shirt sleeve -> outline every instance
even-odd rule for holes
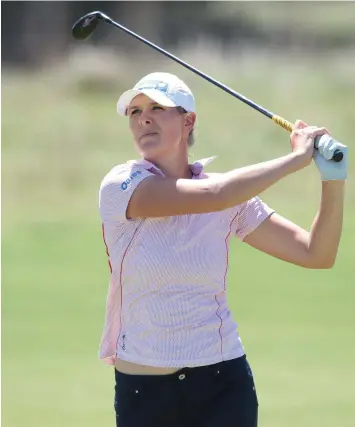
[[[239,239],[243,241],[245,237],[253,231],[267,218],[275,211],[272,209],[258,197],[254,197],[241,205],[237,218],[237,224],[236,235]]]
[[[146,178],[153,175],[153,174],[142,167],[129,165],[122,165],[117,167],[104,178],[101,184],[99,194],[99,211],[103,222],[123,222],[129,220],[126,215],[127,208],[131,197],[134,191],[141,182]]]

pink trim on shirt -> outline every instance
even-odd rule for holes
[[[137,227],[134,233],[123,254],[121,263],[120,268],[120,283],[121,303],[121,307],[120,311],[122,312],[123,298],[123,291],[122,293],[123,287],[123,266],[126,255],[140,227],[143,223],[143,220]],[[120,328],[117,339],[116,346],[117,348],[117,343],[120,339],[121,335],[122,323],[122,317],[120,320]]]
[[[112,268],[109,256],[109,252],[105,237],[105,233],[104,226],[102,223],[102,235],[105,246],[106,252],[106,254],[108,258],[108,266],[109,264],[110,273],[112,273]]]

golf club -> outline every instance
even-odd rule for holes
[[[146,39],[113,20],[105,14],[99,11],[94,11],[83,16],[75,22],[72,28],[72,34],[75,39],[80,40],[84,40],[90,37],[93,32],[96,28],[100,20],[101,20],[114,26],[131,35],[142,42],[158,51],[213,84],[256,110],[272,120],[277,124],[291,133],[293,131],[293,127],[292,123],[260,106],[244,96],[204,73]],[[339,163],[343,158],[343,153],[338,149],[333,152],[332,160]],[[317,136],[315,140],[315,146],[317,149],[320,139],[330,139],[334,142],[336,141],[328,135]]]

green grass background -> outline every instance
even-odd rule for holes
[[[279,156],[289,151],[288,133],[223,92],[175,64],[149,53],[158,65],[141,58],[134,65],[131,59],[117,63],[111,59],[90,59],[80,68],[75,60],[35,73],[22,73],[3,69],[2,84],[2,422],[4,427],[100,427],[114,425],[113,406],[113,370],[96,359],[102,329],[109,273],[98,213],[98,187],[103,176],[113,165],[136,157],[125,120],[115,114],[115,104],[119,93],[144,74],[157,69],[174,72],[182,76],[195,92],[198,109],[197,142],[191,153],[191,160],[213,155],[219,156],[207,170],[222,171]],[[235,60],[215,54],[214,59],[199,52],[186,51],[182,56],[203,70],[290,121],[300,118],[313,124],[326,125],[337,138],[350,147],[350,176],[347,184],[344,229],[336,266],[330,271],[309,271],[275,260],[236,241],[231,248],[228,298],[254,371],[260,403],[260,427],[355,427],[355,345],[354,282],[355,194],[353,178],[355,67],[352,53],[332,58],[322,56],[315,58],[290,53],[287,58],[263,53],[241,55]],[[320,181],[314,165],[279,183],[262,195],[263,199],[280,213],[308,229],[316,212],[319,199]]]

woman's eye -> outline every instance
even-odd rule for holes
[[[164,109],[160,106],[155,106],[154,105],[153,110],[158,109],[158,110],[162,110]]]
[[[131,111],[131,116],[135,115],[139,110],[137,109]]]

